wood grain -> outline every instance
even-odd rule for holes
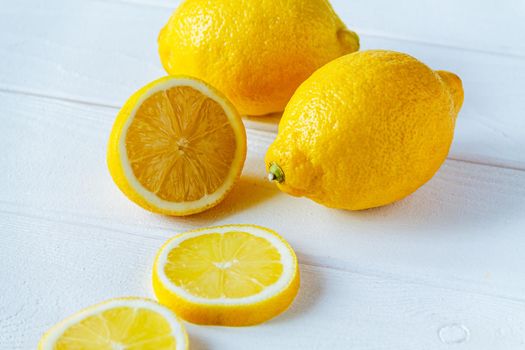
[[[525,57],[525,45],[522,38],[522,34],[525,29],[525,6],[523,2],[518,0],[512,0],[506,1],[503,7],[499,1],[490,0],[481,2],[474,0],[455,1],[451,0],[443,0],[438,2],[431,0],[411,1],[413,0],[381,1],[371,2],[367,0],[330,0],[331,3],[338,14],[349,27],[365,35],[407,41],[427,43],[462,49],[505,54]],[[181,0],[106,0],[104,1],[163,7],[171,11],[179,5]]]
[[[40,95],[118,108],[132,92],[148,82],[165,74],[160,65],[156,50],[156,38],[160,29],[172,12],[167,8],[133,3],[71,0],[50,0],[43,4],[36,4],[30,0],[20,0],[0,12],[0,53],[3,58],[0,67],[0,90]],[[450,47],[412,40],[405,40],[365,34],[362,39],[363,49],[381,48],[404,51],[417,57],[436,69],[447,69],[455,72],[463,78],[466,92],[466,102],[458,120],[456,140],[451,151],[451,158],[521,169],[525,169],[525,129],[525,121],[523,117],[525,89],[525,58]],[[265,129],[276,125],[256,120],[250,124],[250,128]],[[339,3],[338,8],[344,13],[346,7]],[[358,8],[365,8],[364,3],[357,2]],[[465,34],[455,28],[459,38]],[[426,31],[437,32],[430,25]],[[473,3],[469,2],[465,5],[453,5],[470,7]],[[497,33],[502,30],[515,31],[498,27]],[[47,28],[43,32],[34,28]],[[525,20],[518,23],[524,27]],[[404,1],[405,7],[411,2]],[[501,20],[497,15],[494,20]]]
[[[185,219],[177,219],[150,214],[137,207],[123,196],[112,182],[105,165],[106,142],[116,110],[47,99],[0,93],[1,119],[3,127],[0,149],[10,150],[0,154],[0,162],[7,169],[0,174],[0,211],[12,214],[89,226],[95,230],[109,229],[144,237],[166,238],[177,232],[197,227],[228,223],[253,223],[271,227],[282,233],[297,250],[303,262],[313,265],[403,277],[439,286],[446,286],[520,299],[525,291],[525,280],[515,278],[515,265],[525,265],[523,228],[525,224],[525,172],[449,160],[433,180],[408,199],[384,208],[355,213],[326,209],[306,199],[294,198],[281,193],[265,180],[264,153],[275,135],[267,131],[248,130],[249,154],[243,177],[227,200],[218,207],[205,213]]]
[[[442,349],[455,348],[465,350],[519,349],[523,345],[525,324],[525,302],[430,286],[415,282],[351,271],[336,270],[301,264],[302,286],[298,297],[290,310],[279,317],[261,326],[240,329],[188,326],[192,350],[225,349],[386,349]],[[163,243],[163,239],[135,236],[109,229],[94,229],[88,226],[0,213],[2,257],[0,268],[3,284],[10,287],[1,293],[8,302],[0,305],[0,349],[33,349],[43,331],[67,315],[89,305],[111,297],[134,295],[152,297],[150,282],[150,271],[155,252]]]
[[[240,329],[189,326],[192,350],[219,349],[329,349],[484,350],[525,348],[525,281],[522,277],[525,264],[525,123],[525,45],[521,37],[525,29],[525,4],[520,0],[508,0],[504,5],[495,1],[400,1],[333,0],[333,5],[350,27],[362,34],[363,49],[381,48],[409,52],[437,69],[449,69],[464,79],[466,98],[450,157],[433,180],[407,199],[384,208],[355,213],[326,209],[308,200],[286,196],[265,180],[263,157],[276,132],[278,117],[245,119],[248,130],[249,152],[243,176],[229,197],[215,209],[183,220],[150,214],[130,203],[115,187],[105,167],[106,142],[118,108],[132,92],[144,84],[164,74],[156,53],[156,37],[178,0],[18,0],[1,5],[0,14],[0,266],[0,350],[31,349],[49,326],[78,309],[111,297],[131,295],[151,296],[150,271],[154,254],[163,242],[176,233],[201,226],[231,223],[252,223],[270,227],[281,233],[297,251],[301,264],[302,285],[298,299],[287,313],[263,326]]]

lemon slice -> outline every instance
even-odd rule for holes
[[[181,234],[168,241],[158,252],[153,269],[153,284],[155,293],[159,301],[172,309],[181,317],[192,323],[208,325],[237,326],[247,326],[261,323],[279,314],[287,309],[297,294],[300,282],[297,259],[293,250],[278,234],[266,228],[249,225],[232,225],[202,229]]]
[[[166,77],[153,82],[135,93],[122,108],[114,124],[108,148],[108,164],[111,175],[118,186],[132,201],[151,211],[168,215],[181,216],[198,213],[215,206],[227,195],[242,171],[246,155],[246,135],[244,126],[238,113],[228,100],[221,94],[203,82],[193,78],[183,77]]]
[[[188,339],[185,329],[173,312],[165,307],[153,301],[139,298],[122,298],[111,300],[85,309],[59,323],[49,330],[42,338],[38,346],[39,350],[136,350],[179,350],[188,349]]]

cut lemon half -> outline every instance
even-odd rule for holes
[[[167,308],[153,301],[139,298],[122,298],[111,300],[88,308],[62,321],[49,330],[41,339],[38,348],[40,350],[137,350],[183,350],[188,349],[188,339],[185,329],[175,314]]]
[[[120,111],[113,127],[108,149],[108,166],[113,179],[126,196],[139,205],[153,212],[177,216],[189,215],[204,211],[218,204],[232,188],[241,173],[246,155],[246,133],[241,119],[235,108],[223,95],[202,81],[187,77],[165,77],[149,84],[134,94]]]
[[[176,236],[165,244],[158,253],[153,267],[153,287],[159,301],[173,310],[181,317],[190,322],[203,325],[246,326],[262,323],[285,311],[290,305],[298,292],[300,281],[298,265],[296,255],[287,242],[276,233],[266,228],[250,225],[229,225],[187,232]]]

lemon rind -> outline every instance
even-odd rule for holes
[[[91,306],[80,311],[59,322],[46,332],[38,344],[38,350],[54,350],[54,345],[61,335],[71,326],[91,316],[98,314],[115,307],[127,307],[150,310],[159,314],[166,319],[172,328],[172,334],[176,341],[176,350],[187,350],[189,347],[188,335],[181,321],[173,311],[152,300],[144,298],[132,297],[120,298],[113,299]]]
[[[121,188],[130,198],[137,196],[139,200],[138,204],[156,212],[172,215],[184,216],[198,213],[210,208],[220,202],[231,190],[242,171],[246,156],[246,132],[241,117],[231,103],[217,91],[199,79],[185,76],[168,76],[151,83],[140,91],[140,95],[134,98],[132,109],[124,107],[121,113],[125,113],[126,118],[117,135],[117,150],[121,171],[127,183],[126,188]],[[128,129],[133,121],[136,113],[145,100],[158,92],[178,86],[188,86],[198,91],[218,103],[224,111],[235,134],[236,144],[235,154],[229,172],[222,185],[214,193],[205,195],[197,201],[175,202],[164,200],[144,187],[134,174],[128,157],[125,142]],[[126,193],[131,190],[135,193]]]
[[[272,298],[286,291],[293,282],[298,272],[298,264],[296,256],[290,245],[275,232],[264,227],[253,225],[225,225],[189,231],[178,235],[166,242],[160,250],[155,260],[154,268],[156,275],[162,284],[167,290],[190,303],[194,304],[231,307],[236,306],[245,306],[259,303]],[[169,252],[179,244],[185,240],[209,233],[217,233],[222,234],[233,231],[246,232],[253,235],[267,240],[275,247],[281,256],[281,262],[283,265],[283,273],[275,283],[267,287],[262,291],[249,297],[237,298],[218,298],[210,299],[196,296],[173,284],[165,274],[164,270]]]

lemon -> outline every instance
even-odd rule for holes
[[[181,350],[188,349],[188,339],[185,329],[173,312],[153,301],[139,298],[121,298],[111,300],[85,309],[59,323],[49,330],[41,339],[38,346],[38,350],[77,350],[81,349],[114,350],[120,349],[133,350]]]
[[[297,87],[318,68],[336,58],[359,49],[359,37],[347,28],[336,14],[327,0],[280,0],[264,1],[242,0],[186,0],[181,3],[160,33],[158,40],[161,61],[167,72],[172,75],[181,74],[194,76],[208,82],[224,93],[233,103],[242,115],[262,115],[282,111]]]
[[[230,225],[228,226],[214,227],[183,233],[168,241],[158,252],[153,269],[153,284],[158,300],[172,309],[181,317],[190,322],[207,325],[236,326],[247,326],[261,323],[279,314],[288,308],[297,294],[300,282],[297,259],[293,250],[281,237],[271,230],[261,227],[249,225]]]
[[[110,172],[115,182],[127,197],[139,205],[153,212],[179,216],[188,215],[201,212],[219,203],[231,189],[241,173],[246,155],[246,135],[243,123],[237,111],[222,94],[203,82],[193,78],[183,77],[166,77],[153,82],[137,92],[129,99],[120,112],[114,124],[109,143],[107,158]]]
[[[278,136],[267,152],[266,161],[271,180],[275,180],[282,191],[297,196],[305,196],[328,207],[358,210],[385,205],[406,197],[425,183],[434,175],[446,158],[453,139],[456,118],[463,102],[463,90],[461,80],[455,74],[443,71],[435,71],[409,55],[387,51],[365,51],[344,56],[322,67],[300,86],[287,106],[279,126]]]

